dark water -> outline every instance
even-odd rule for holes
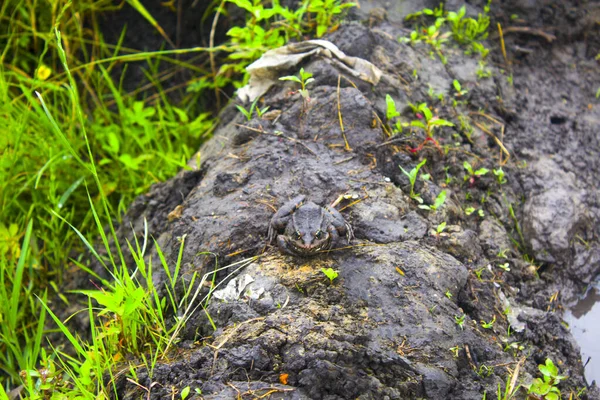
[[[600,283],[596,283],[575,305],[565,312],[564,319],[569,325],[572,333],[581,349],[582,359],[584,364],[588,361],[585,371],[586,380],[590,383],[595,380],[600,385]]]

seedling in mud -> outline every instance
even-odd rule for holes
[[[505,174],[501,167],[497,169],[493,169],[493,173],[496,177],[497,182],[501,185],[506,183],[507,181],[505,177]]]
[[[517,357],[518,353],[524,350],[526,348],[518,342],[516,342],[508,343],[507,339],[502,339],[506,344],[504,347],[503,352],[507,352],[511,351],[514,357]]]
[[[475,274],[477,278],[481,283],[482,281],[482,274],[485,268],[486,267],[482,267],[473,271]]]
[[[561,393],[557,386],[563,380],[567,378],[566,376],[561,376],[558,369],[551,359],[547,358],[544,365],[537,365],[544,378],[536,378],[530,385],[526,386],[530,395],[538,396],[537,399],[554,400],[561,400]]]
[[[400,112],[398,112],[396,106],[395,102],[391,96],[388,93],[386,96],[386,116],[387,122],[390,126],[394,134],[401,133],[402,131],[402,124],[399,119],[392,125],[392,120],[400,116]]]
[[[460,44],[471,44],[478,41],[486,39],[488,34],[487,30],[490,23],[490,19],[487,13],[489,10],[489,4],[485,7],[484,14],[479,14],[478,19],[476,20],[472,18],[465,18],[466,10],[465,6],[461,7],[458,12],[448,12],[446,18],[449,23],[453,38]]]
[[[337,26],[333,20],[335,16],[341,14],[344,9],[355,7],[357,3],[344,3],[340,0],[321,0],[317,1],[313,1],[303,2],[308,4],[307,12],[315,15],[316,25],[316,34],[318,38],[322,37],[329,29],[334,30]]]
[[[465,214],[468,216],[472,214],[472,213],[476,211],[477,210],[473,207],[470,206],[465,208]]]
[[[435,232],[436,239],[440,240],[439,239],[441,235],[442,236],[444,229],[445,231],[446,226],[446,222],[445,221],[437,225]],[[444,235],[446,235],[445,233]]]
[[[441,29],[445,22],[445,18],[441,17],[438,17],[433,24],[427,27],[420,28],[411,32],[409,37],[402,37],[398,40],[405,43],[409,42],[412,44],[423,42],[427,44],[431,47],[430,55],[433,59],[435,52],[443,64],[447,64],[447,59],[442,50],[442,44],[446,42],[450,36],[449,32],[442,33]]]
[[[477,375],[483,378],[489,377],[494,371],[494,369],[493,367],[489,367],[482,363],[477,371]]]
[[[301,68],[299,72],[299,77],[294,75],[281,77],[280,76],[279,80],[286,81],[293,81],[298,83],[302,86],[299,92],[304,100],[305,103],[308,103],[310,100],[309,93],[306,86],[314,81],[313,74],[308,72],[304,72],[304,68]]]
[[[468,180],[471,186],[475,183],[476,179],[482,176],[488,174],[489,170],[485,168],[481,168],[475,171],[473,169],[471,165],[468,161],[464,161],[463,165],[464,169],[468,172],[468,174],[464,176],[464,182]]]
[[[507,261],[507,263],[501,264],[497,266],[507,272],[511,271],[510,270],[510,265]]]
[[[464,325],[466,317],[465,313],[460,316],[454,316],[455,322],[463,331],[464,329]]]
[[[460,347],[458,345],[449,349],[453,354],[454,358],[458,358]]]
[[[495,314],[492,320],[488,322],[483,321],[480,321],[482,327],[486,329],[491,329],[493,326],[496,320]]]
[[[329,279],[331,283],[338,277],[338,272],[335,270],[331,268],[322,268],[321,270],[324,275]]]
[[[468,92],[468,90],[467,89],[463,89],[462,86],[459,81],[455,79],[454,81],[453,79],[453,86],[456,92],[455,95],[455,97],[461,97],[467,94]]]
[[[445,296],[449,299],[451,299],[453,297],[452,293],[448,290],[445,292]]]
[[[256,107],[257,101],[258,103],[259,98],[256,98],[251,104],[249,109],[247,110],[243,107],[239,105],[236,105],[236,108],[246,117],[247,121],[251,121],[255,109],[257,114],[260,118],[269,108],[269,106],[265,107],[262,110],[258,107]]]
[[[446,199],[446,191],[444,190],[439,193],[433,205],[419,205],[418,207],[422,209],[425,209],[431,211],[437,211],[444,203]]]
[[[480,60],[477,68],[476,73],[478,79],[483,79],[488,78],[492,76],[492,71],[487,67],[487,63],[484,61]]]
[[[424,159],[424,160],[409,172],[408,172],[400,166],[399,167],[404,174],[409,178],[411,188],[409,197],[415,200],[419,203],[423,203],[423,199],[418,194],[414,192],[414,185],[415,185],[418,174],[418,172],[422,166],[426,163],[427,159]]]
[[[188,397],[191,389],[188,385],[187,387],[183,388],[180,394],[181,399],[184,400]]]
[[[434,129],[437,127],[444,126],[453,127],[454,124],[446,120],[442,119],[437,116],[433,116],[432,112],[426,103],[421,103],[417,105],[409,104],[418,119],[411,121],[410,125],[413,127],[419,128],[424,130],[428,138],[433,138]],[[422,122],[424,118],[425,122]]]

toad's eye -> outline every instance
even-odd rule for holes
[[[301,238],[301,233],[298,231],[296,231],[293,235],[294,240],[300,240]]]
[[[324,233],[320,230],[315,233],[315,238],[318,240],[322,239],[324,235]]]

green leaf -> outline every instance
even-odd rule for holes
[[[428,121],[433,118],[431,117],[433,116],[431,111],[424,102],[419,106],[419,110],[422,111],[426,119],[426,121]]]
[[[441,233],[445,230],[446,226],[446,222],[445,221],[441,223],[437,226],[438,227],[436,229],[437,233]]]
[[[455,79],[453,82],[453,85],[456,91],[459,92],[461,91],[461,85],[458,80]]]
[[[425,130],[426,128],[426,127],[421,121],[417,120],[412,120],[410,124],[411,126],[418,127]]]
[[[551,359],[547,358],[545,362],[545,365],[539,365],[538,367],[540,371],[544,375],[550,377],[554,377],[558,375],[558,369],[554,364]]]
[[[489,170],[485,168],[481,168],[474,172],[474,175],[479,176],[481,176],[486,174],[490,171]]]
[[[386,111],[386,115],[387,121],[391,121],[394,118],[399,116],[401,114],[397,111],[395,102],[392,97],[388,94],[386,94],[386,107],[387,105]]]
[[[474,173],[472,167],[468,161],[464,161],[463,166],[469,173],[470,175],[474,175]]]
[[[428,122],[430,126],[446,126],[453,127],[454,125],[453,123],[443,119],[435,118],[433,119],[432,119]]]
[[[446,199],[446,194],[447,194],[446,190],[443,190],[443,191],[439,193],[434,203],[434,207],[432,207],[436,210],[441,207],[444,203]]]
[[[251,112],[246,110],[246,109],[239,105],[236,105],[236,108],[245,116],[248,121],[251,119]]]
[[[280,77],[279,80],[284,81],[293,81],[302,84],[302,81],[296,76],[287,76],[283,77]]]

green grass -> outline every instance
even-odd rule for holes
[[[100,259],[95,248],[106,247],[130,202],[154,183],[167,180],[183,168],[215,126],[215,119],[202,106],[207,91],[241,86],[245,81],[244,68],[268,49],[311,33],[320,36],[334,26],[343,9],[350,7],[335,0],[305,0],[297,11],[284,8],[275,0],[268,9],[258,1],[228,1],[248,11],[246,25],[229,32],[230,41],[217,47],[142,52],[122,47],[123,34],[117,43],[104,43],[96,18],[114,7],[112,2],[84,0],[74,3],[7,0],[0,7],[0,235],[0,396],[23,384],[22,398],[44,398],[53,393],[73,397],[95,398],[97,394],[109,395],[115,388],[114,372],[127,369],[127,376],[135,378],[135,368],[124,360],[132,360],[150,370],[177,343],[177,334],[192,314],[205,305],[208,298],[199,299],[201,282],[212,279],[214,271],[203,276],[181,276],[180,263],[185,239],[181,241],[180,257],[174,265],[168,265],[157,245],[161,265],[153,266],[144,259],[146,243],[126,243],[136,265],[125,265],[121,254],[109,254],[108,259]],[[76,269],[85,269],[86,253],[97,257],[111,275],[111,281],[94,280],[101,283],[103,290],[78,292],[82,299],[89,298],[87,311],[91,324],[91,340],[84,340],[58,317],[68,301],[60,289],[64,279]],[[115,74],[116,68],[126,69],[131,62],[143,62],[148,84],[128,93],[123,88],[124,75]],[[169,278],[165,297],[160,297],[150,278],[153,268],[162,268]],[[155,30],[165,37],[165,32],[138,1],[130,0],[126,2],[135,8]],[[164,89],[165,82],[184,69],[196,76],[191,81]],[[72,352],[47,341],[50,326],[70,344]],[[177,321],[170,316],[175,309],[182,310]],[[216,11],[221,2],[214,2],[210,11]],[[220,9],[221,17],[227,17],[227,10]],[[241,261],[233,271],[246,265]],[[262,8],[262,17],[253,12]]]

